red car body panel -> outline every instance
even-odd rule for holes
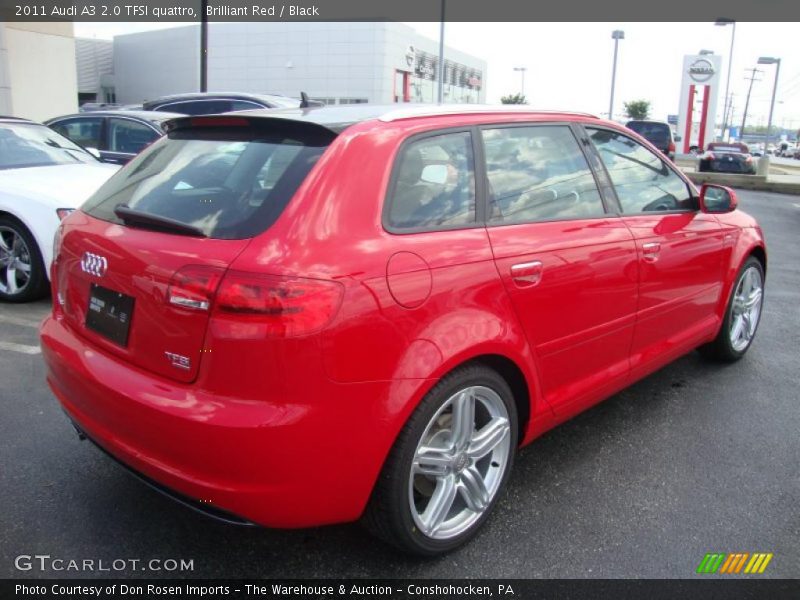
[[[520,373],[528,390],[522,444],[713,337],[720,326],[734,276],[748,255],[763,251],[763,237],[752,219],[739,211],[722,215],[687,212],[498,226],[397,235],[382,226],[382,207],[400,144],[416,133],[478,124],[542,121],[599,123],[598,119],[565,114],[517,113],[452,115],[358,123],[339,133],[270,229],[249,240],[201,240],[113,225],[78,211],[64,222],[61,253],[53,269],[54,296],[65,300],[41,326],[42,346],[50,385],[66,412],[93,440],[124,463],[169,488],[269,527],[297,527],[355,520],[362,513],[384,461],[404,423],[431,387],[454,367],[481,356],[502,360]],[[333,281],[341,285],[343,299],[333,320],[320,332],[293,338],[267,337],[263,327],[211,311],[208,317],[190,319],[163,300],[178,269],[197,264],[226,270]],[[77,268],[85,251],[109,256],[112,286],[137,296],[138,322],[149,321],[153,328],[133,331],[129,349],[122,349],[87,331],[83,323],[90,279]],[[161,359],[167,350],[197,358],[190,371],[175,373]],[[660,243],[660,262],[647,262],[643,253],[647,243]],[[512,276],[512,265],[542,263],[521,279]],[[643,142],[623,127],[601,122]]]

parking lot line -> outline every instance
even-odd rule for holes
[[[9,342],[0,341],[0,350],[7,350],[30,355],[42,353],[40,347],[20,344]]]
[[[8,323],[23,326],[30,327],[39,329],[40,322],[20,317],[8,315],[0,315],[0,323]]]

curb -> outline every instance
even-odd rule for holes
[[[709,183],[750,190],[789,194],[800,195],[800,182],[796,183],[769,181],[767,177],[756,175],[726,174],[688,171],[684,171],[685,175],[693,182],[697,184]]]

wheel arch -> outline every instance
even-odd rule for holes
[[[0,205],[0,217],[5,217],[17,222],[24,227],[36,243],[38,252],[44,263],[44,276],[48,282],[50,278],[49,267],[52,259],[51,255],[52,239],[49,247],[45,246],[40,236],[41,231],[28,220]]]
[[[531,415],[531,396],[528,382],[523,371],[516,362],[506,356],[499,354],[482,354],[460,364],[455,369],[465,365],[478,364],[484,365],[498,373],[508,384],[511,389],[517,412],[518,421],[517,425],[519,442],[524,440],[528,429]]]
[[[766,252],[765,248],[761,245],[756,245],[751,249],[749,253],[745,258],[745,260],[751,256],[755,257],[761,264],[764,273],[765,279],[767,272],[767,259]]]

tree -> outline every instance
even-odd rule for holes
[[[527,104],[527,100],[525,95],[521,93],[516,93],[516,94],[504,96],[500,99],[502,104]]]
[[[625,102],[624,106],[627,118],[638,120],[647,119],[650,109],[650,102],[646,100],[634,100],[629,102]]]

